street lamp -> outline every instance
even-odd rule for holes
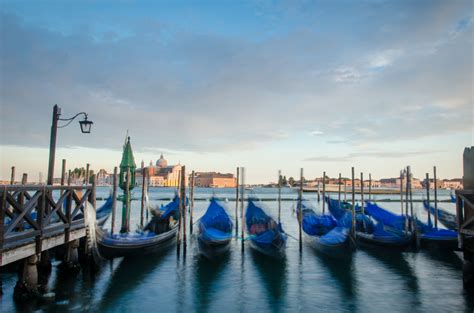
[[[51,127],[50,148],[49,159],[48,174],[47,185],[53,185],[54,166],[55,160],[56,141],[57,133],[57,129],[67,127],[74,119],[80,115],[84,115],[84,120],[79,122],[81,129],[81,133],[90,133],[93,122],[88,120],[88,116],[86,112],[81,112],[70,118],[60,118],[61,114],[61,110],[58,105],[54,105],[53,110],[52,123]],[[63,121],[68,122],[64,125],[58,126],[58,121]]]

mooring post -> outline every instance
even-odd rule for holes
[[[412,188],[412,177],[411,168],[409,165],[407,169],[408,175],[409,193],[410,211],[411,221],[411,227],[410,229],[413,233],[414,229],[414,226],[415,222],[413,212],[414,214],[413,207]]]
[[[351,168],[352,178],[352,233],[355,239],[356,231],[356,223],[355,204],[355,174],[354,167]]]
[[[88,162],[86,165],[85,181],[85,185],[88,185],[89,183],[90,168],[90,164]]]
[[[401,215],[404,216],[404,212],[403,197],[403,185],[404,183],[403,170],[400,170],[400,199],[401,211]]]
[[[281,187],[282,179],[281,174],[281,170],[279,170],[278,173],[278,222],[280,225],[281,221]]]
[[[72,180],[72,171],[70,170],[68,170],[68,174],[67,185],[70,186],[71,186]]]
[[[239,199],[239,187],[240,189],[239,182],[239,167],[237,167],[236,170],[236,191],[235,216],[235,233],[236,239],[238,236],[238,227],[239,219],[238,215]]]
[[[298,217],[299,241],[299,246],[300,254],[302,251],[302,220],[303,200],[303,168],[301,168],[300,171],[300,183],[299,196],[299,200]],[[324,182],[323,184],[323,207],[324,205]]]
[[[142,168],[142,188],[141,203],[140,222],[140,228],[143,229],[144,221],[144,215],[145,203],[146,185],[146,172],[145,168]]]
[[[426,179],[425,177],[426,185],[426,192],[427,200],[426,198],[428,209],[428,223],[431,224],[431,216],[430,199],[430,186],[429,177],[429,173],[426,173]]]
[[[338,202],[340,208],[341,206],[341,173],[339,173],[338,182]]]
[[[181,184],[180,184],[182,199],[183,222],[183,244],[184,242],[183,252],[186,253],[187,238],[186,227],[186,183],[185,166],[182,166],[181,175]]]
[[[117,203],[117,195],[118,183],[117,174],[118,170],[117,167],[114,167],[113,182],[112,202],[111,225],[111,232],[113,235],[115,228],[116,211]]]
[[[5,226],[4,224],[6,205],[6,193],[7,193],[6,189],[6,185],[4,185],[2,189],[2,195],[0,203],[0,251],[3,251],[4,234],[4,230]],[[3,293],[3,286],[2,275],[0,272],[0,298]]]
[[[344,202],[348,201],[347,200],[347,185],[346,178],[344,178]]]
[[[360,186],[361,198],[361,213],[364,214],[365,214],[364,203],[364,185],[363,172],[360,173],[361,188]]]
[[[191,173],[190,186],[189,185],[190,191],[190,220],[189,224],[190,234],[194,233],[193,232],[193,224],[194,198],[194,186],[195,182],[194,179],[195,173],[194,169]]]
[[[371,173],[369,173],[369,187],[368,185],[369,189],[369,193],[368,200],[370,203],[371,199],[371,192],[372,184]]]
[[[128,165],[125,180],[125,184],[124,203],[125,209],[123,210],[122,219],[122,226],[120,232],[123,233],[128,233],[130,230],[129,226],[130,206],[130,176],[131,175],[130,168]]]
[[[15,166],[12,166],[11,169],[11,174],[10,185],[14,185],[15,181]]]
[[[61,186],[64,186],[65,184],[66,168],[66,159],[62,159],[62,163],[61,178]],[[61,190],[61,195],[63,194],[63,190]]]
[[[318,179],[317,186],[317,201],[320,202],[320,182]]]
[[[434,178],[434,210],[435,208],[434,217],[434,226],[437,230],[438,226],[438,208],[437,201],[438,203],[437,196],[437,187],[438,189],[437,183],[437,179],[436,166],[434,166],[433,169],[434,175],[433,180]]]
[[[245,168],[243,167],[241,167],[241,230],[242,246],[242,250],[243,252],[245,237],[244,232],[245,228],[244,217],[245,219],[244,208],[244,199],[245,201],[244,195],[245,175]]]
[[[183,220],[182,215],[183,215],[182,200],[182,196],[180,186],[179,188],[181,176],[181,169],[178,175],[178,179],[177,183],[176,183],[179,201],[179,212],[178,225],[177,244],[177,257],[179,260],[180,254],[180,250],[181,244]]]
[[[326,173],[324,170],[323,175],[323,202],[322,213],[325,214],[325,210],[326,196],[325,191],[326,181],[325,176],[326,178]]]
[[[409,220],[409,225],[407,226],[411,228],[411,218],[408,213],[409,211],[409,171],[408,173],[409,168],[408,165],[404,172],[405,180],[406,180],[405,183],[405,215],[408,222]]]

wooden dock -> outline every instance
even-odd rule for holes
[[[78,255],[79,239],[88,237],[88,206],[95,207],[95,184],[92,185],[73,186],[0,185],[0,267],[19,261],[23,268],[20,272],[19,279],[15,291],[15,295],[22,300],[37,296],[39,286],[46,286],[41,277],[50,277],[47,273],[51,268],[49,252],[56,247],[64,246],[64,264],[69,268],[78,268]],[[83,250],[88,256],[90,240],[83,240]],[[0,278],[0,294],[2,293]]]

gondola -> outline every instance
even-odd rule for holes
[[[447,229],[456,230],[457,228],[456,215],[439,208],[437,208],[439,222],[443,224]],[[434,215],[436,211],[434,207],[429,205],[428,201],[424,200],[423,205],[424,209],[428,212],[429,209],[430,213]]]
[[[355,246],[353,239],[350,234],[350,229],[338,224],[334,216],[317,214],[314,210],[310,208],[304,202],[301,204],[302,210],[302,228],[306,238],[309,239],[309,244],[317,251],[325,255],[332,257],[341,257],[345,256],[353,250]],[[297,213],[299,213],[300,208],[298,207]],[[299,215],[296,216],[299,220]]]
[[[421,247],[430,248],[437,248],[443,250],[453,250],[457,249],[457,234],[454,230],[438,229],[433,226],[429,218],[428,223],[424,223],[416,219],[416,231]],[[366,212],[376,220],[383,223],[389,227],[393,231],[405,232],[407,220],[405,216],[397,215],[382,208],[373,203],[367,203]]]
[[[274,219],[269,216],[251,200],[249,200],[245,215],[247,231],[249,236],[248,239],[252,248],[261,253],[268,256],[278,258],[283,258],[287,239],[287,235],[283,231],[281,225],[276,223]]]
[[[356,213],[356,241],[359,246],[364,247],[382,247],[389,248],[392,250],[400,250],[402,251],[408,248],[412,242],[412,234],[409,232],[405,232],[404,230],[394,229],[389,225],[385,224],[382,220],[372,219],[370,213],[375,205],[367,202],[363,212],[361,207],[360,213]],[[338,201],[328,198],[327,199],[329,209],[333,215],[336,215],[339,219],[343,214],[347,215],[347,213],[341,208],[337,206]],[[350,221],[352,221],[352,216],[350,216]],[[366,207],[371,206],[370,209]]]
[[[143,230],[138,230],[134,232],[120,234],[111,234],[110,232],[99,229],[96,230],[98,251],[102,258],[109,259],[119,257],[123,257],[155,253],[168,246],[176,237],[178,230],[179,208],[179,198],[176,197],[174,200],[157,210],[152,211],[153,217]]]
[[[232,221],[222,205],[214,198],[212,198],[205,214],[200,219],[198,225],[199,232],[197,237],[201,254],[210,258],[220,255],[229,250],[230,244],[229,244],[232,238],[232,233],[233,225]]]

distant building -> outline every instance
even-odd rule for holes
[[[166,158],[165,160],[162,154],[153,166],[153,161],[150,161],[150,165],[148,167],[144,167],[144,163],[142,160],[142,167],[136,171],[136,182],[139,186],[143,183],[142,177],[144,169],[148,171],[148,180],[150,186],[171,187],[178,187],[181,170],[181,165],[168,165]]]
[[[461,179],[451,179],[449,180],[447,179],[442,181],[442,188],[448,189],[462,189],[463,187],[463,180]]]
[[[229,173],[224,174],[220,173],[212,172],[195,172],[195,187],[210,187],[215,188],[236,187],[236,179],[233,174]]]

